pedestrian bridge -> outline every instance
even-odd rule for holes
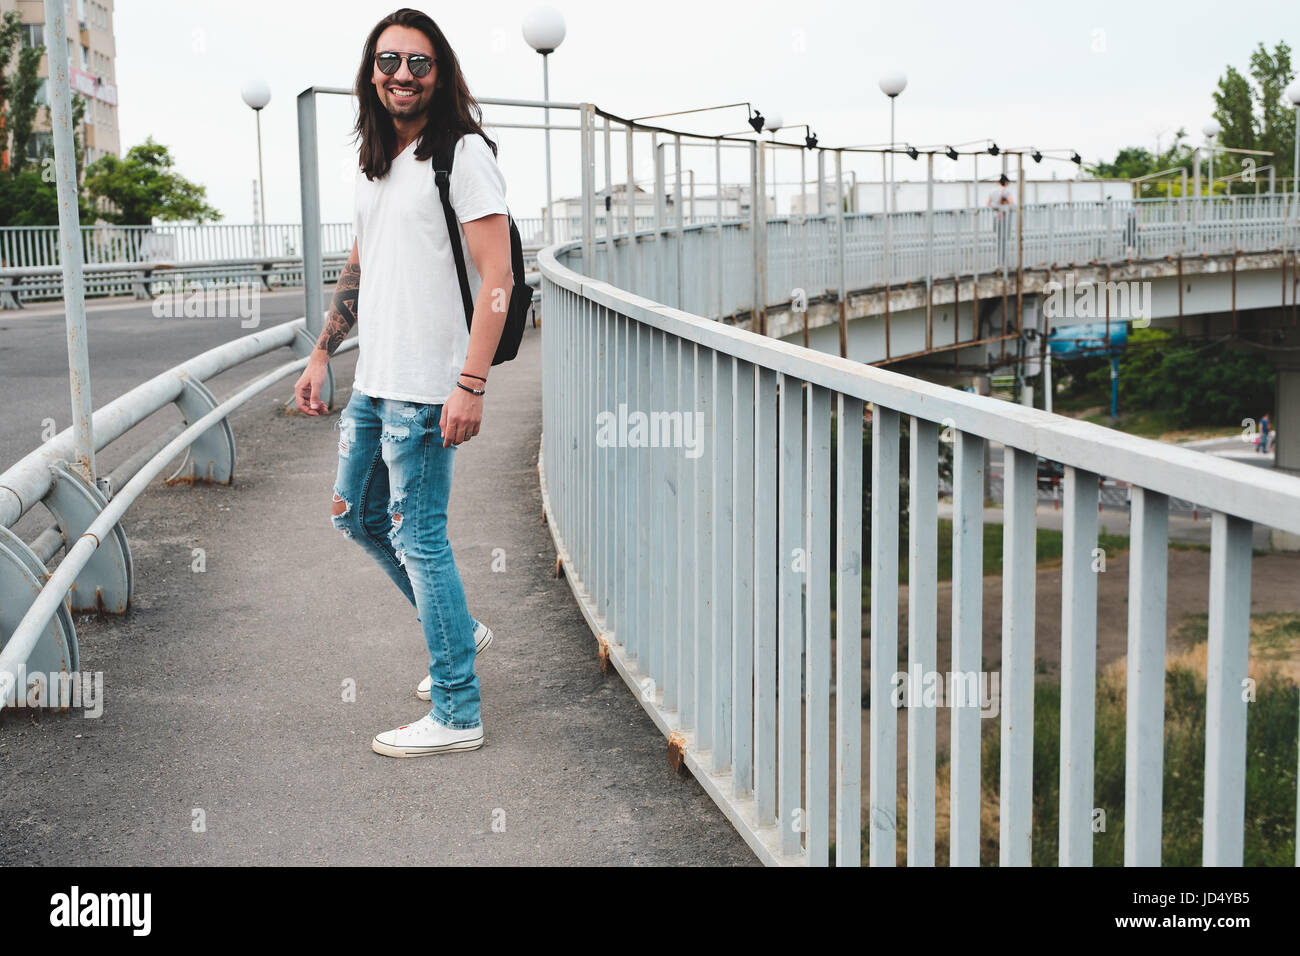
[[[891,359],[890,297],[906,291],[893,345],[915,354],[978,347],[1021,335],[1027,262],[1046,272],[1085,267],[1091,274],[1180,277],[1163,299],[1183,301],[1182,276],[1216,273],[1232,300],[1202,285],[1206,310],[1258,295],[1260,305],[1294,308],[1294,199],[1054,205],[1021,211],[1010,240],[987,210],[881,216],[828,216],[617,232],[595,228],[595,132],[601,119],[632,134],[633,122],[582,106],[585,233],[543,251],[543,435],[539,466],[547,515],[565,573],[601,648],[668,740],[670,758],[690,768],[761,860],[825,864],[833,836],[835,864],[858,865],[861,828],[872,864],[893,865],[904,829],[908,864],[935,863],[937,709],[914,705],[906,710],[906,819],[898,815],[900,712],[888,702],[896,672],[983,676],[983,473],[986,442],[1005,445],[1005,520],[1002,575],[1000,765],[996,781],[981,779],[980,710],[974,698],[949,710],[949,863],[978,865],[982,787],[998,792],[998,860],[1004,866],[1030,863],[1034,732],[1036,464],[1040,456],[1065,466],[1062,584],[1059,863],[1093,862],[1098,478],[1105,475],[1131,484],[1125,800],[1125,861],[1156,866],[1161,860],[1168,499],[1196,499],[1212,511],[1203,856],[1206,865],[1241,864],[1243,851],[1252,525],[1300,533],[1300,480],[910,378],[863,363]],[[937,659],[937,503],[940,459],[950,456],[953,489],[951,660]],[[601,429],[610,417],[659,412],[694,418],[703,450],[636,439],[636,428]],[[790,343],[794,313],[824,329],[807,304],[820,300],[839,332],[839,356]],[[898,567],[909,568],[905,635],[900,635]],[[998,300],[1001,316],[991,337],[979,300]],[[873,288],[883,310],[854,305],[850,291]],[[1259,257],[1247,268],[1271,274],[1238,280],[1243,245]],[[946,285],[952,321],[934,322]],[[859,731],[862,702],[871,701],[867,742]],[[904,550],[900,548],[900,495],[908,502]],[[864,748],[869,756],[867,793],[860,786]]]

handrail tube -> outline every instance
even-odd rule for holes
[[[97,452],[155,412],[175,401],[184,388],[183,378],[205,381],[243,362],[291,344],[304,319],[298,318],[215,347],[142,383],[94,413],[93,424]],[[62,431],[0,474],[0,525],[11,528],[32,505],[44,498],[53,482],[48,466],[54,459],[69,458],[72,451],[71,428]]]

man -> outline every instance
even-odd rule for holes
[[[480,433],[486,385],[513,286],[504,180],[495,160],[496,147],[481,132],[479,106],[469,92],[454,52],[432,18],[405,7],[382,19],[368,35],[357,79],[359,162],[354,213],[356,240],[338,281],[325,327],[295,388],[298,408],[310,416],[329,411],[319,399],[330,357],[360,318],[358,359],[351,398],[340,417],[339,463],[332,508],[334,527],[364,547],[416,608],[430,656],[429,673],[415,693],[432,704],[428,714],[415,722],[375,735],[371,749],[386,756],[411,757],[478,749],[484,740],[474,656],[492,641],[492,631],[472,618],[446,533],[448,500],[456,448]],[[462,234],[449,237],[431,160],[455,147],[449,195]],[[462,242],[474,305],[471,332],[467,331],[451,242]]]
[[[1009,187],[1009,177],[1004,173],[999,176],[999,189],[990,194],[986,201],[986,206],[997,207],[996,226],[998,241],[998,265],[1003,268],[1006,263],[1006,251],[1008,232],[1008,224],[1006,218],[1006,213],[1002,207],[1015,206],[1015,200]]]

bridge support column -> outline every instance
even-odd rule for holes
[[[1275,447],[1276,451],[1275,468],[1300,476],[1300,361],[1292,359],[1286,363],[1278,362],[1276,413],[1274,417],[1274,427],[1277,431]]]
[[[1275,431],[1275,468],[1300,477],[1300,353],[1275,351],[1266,354],[1277,368],[1277,383],[1275,409],[1272,418]],[[1275,550],[1300,551],[1300,536],[1273,529],[1272,534],[1272,545]],[[1300,344],[1295,333],[1287,336],[1289,346]]]

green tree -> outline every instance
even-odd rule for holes
[[[1256,122],[1254,112],[1254,92],[1248,80],[1232,66],[1228,66],[1227,71],[1218,81],[1218,87],[1213,96],[1216,106],[1213,116],[1222,127],[1218,139],[1220,144],[1235,148],[1256,149]]]
[[[1284,92],[1294,75],[1291,64],[1289,46],[1284,42],[1279,42],[1270,56],[1261,42],[1251,57],[1251,74],[1257,84],[1260,109],[1256,148],[1272,151],[1275,155],[1273,161],[1280,175],[1294,176],[1293,144],[1295,131],[1295,109],[1284,102]]]
[[[9,85],[9,94],[6,117],[8,129],[12,135],[12,145],[10,167],[14,174],[21,172],[28,162],[28,146],[38,108],[36,99],[41,84],[37,72],[44,47],[24,47],[19,51],[17,66]]]
[[[1257,165],[1262,166],[1272,162],[1279,177],[1296,176],[1293,166],[1293,140],[1295,133],[1295,116],[1293,108],[1283,102],[1284,91],[1294,76],[1289,47],[1285,42],[1278,42],[1271,54],[1261,42],[1250,58],[1249,77],[1230,65],[1219,79],[1213,97],[1215,104],[1214,116],[1221,126],[1218,142],[1223,147],[1271,151],[1274,158],[1256,157]],[[1169,169],[1183,168],[1191,172],[1195,151],[1186,141],[1186,131],[1180,129],[1170,150],[1157,154],[1138,146],[1120,149],[1112,163],[1103,162],[1087,168],[1091,174],[1100,178],[1134,179]],[[1171,179],[1145,185],[1141,195],[1177,195],[1181,183]],[[1234,154],[1224,154],[1217,159],[1216,177],[1240,165]],[[1216,183],[1216,192],[1225,188]]]
[[[1257,157],[1257,165],[1273,164],[1278,176],[1293,176],[1294,110],[1283,102],[1284,90],[1294,76],[1291,64],[1289,46],[1280,40],[1271,54],[1262,42],[1250,56],[1250,81],[1230,65],[1220,81],[1214,97],[1216,105],[1214,115],[1221,125],[1220,144],[1227,147],[1272,151],[1273,158]],[[1228,160],[1225,165],[1238,163]]]
[[[14,51],[20,42],[21,30],[21,16],[15,11],[5,11],[0,18],[0,154],[5,151],[8,140],[8,133],[6,119],[6,106],[8,99],[9,85],[7,70]]]
[[[1173,428],[1236,425],[1246,418],[1256,418],[1273,409],[1276,385],[1276,369],[1256,351],[1233,350],[1219,343],[1192,343],[1167,330],[1131,328],[1119,365],[1120,406],[1129,412],[1158,412],[1168,415]],[[1110,384],[1108,364],[1087,372],[1087,380],[1095,396],[1109,395]]]
[[[56,184],[47,180],[34,166],[30,165],[19,174],[0,174],[0,224],[13,226],[52,225],[58,222],[58,204]],[[83,214],[82,222],[87,221]]]
[[[221,218],[220,212],[205,202],[206,188],[189,181],[173,170],[174,162],[166,146],[149,138],[142,144],[132,147],[122,159],[109,155],[100,158],[87,169],[84,186],[92,201],[107,200],[115,209],[100,214],[113,223],[128,225],[150,225],[155,218],[171,221],[214,221]]]
[[[13,52],[17,47],[20,41],[22,23],[20,14],[13,10],[0,13],[0,97],[4,92],[5,88],[2,68],[7,67]]]
[[[1154,153],[1142,147],[1127,147],[1120,150],[1112,163],[1102,162],[1088,168],[1090,173],[1099,178],[1133,179],[1168,170],[1185,169],[1191,174],[1194,150],[1186,143],[1187,133],[1182,127],[1176,133],[1170,147],[1160,152]],[[1142,195],[1178,195],[1182,183],[1175,179],[1163,179],[1144,184]]]

